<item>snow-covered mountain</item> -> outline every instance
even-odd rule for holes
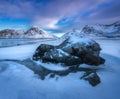
[[[26,31],[19,30],[9,29],[1,30],[0,33],[0,38],[57,38],[55,36],[49,33],[47,33],[47,32],[43,30],[38,27],[32,27]]]
[[[120,37],[120,21],[118,21],[112,24],[106,25],[99,24],[95,25],[87,25],[84,27],[83,28],[80,33],[81,34],[83,34],[87,36],[94,37],[112,37],[110,38],[116,37],[114,38],[119,37]]]
[[[33,27],[31,28],[24,33],[24,37],[27,38],[25,37],[34,38],[55,38],[55,36],[51,34],[46,32],[46,31],[43,30],[38,27]]]
[[[19,31],[12,29],[4,29],[6,30],[1,30],[0,33],[0,38],[18,38],[22,36],[24,32],[25,31]]]
[[[82,38],[83,37],[98,38],[102,38],[100,37],[105,38],[119,38],[120,36],[120,21],[114,23],[113,24],[105,25],[100,24],[92,25],[88,25],[84,26],[81,30],[77,29],[73,29],[73,30],[69,32],[64,34],[62,37],[63,38],[68,38],[68,37],[73,35],[73,34]]]

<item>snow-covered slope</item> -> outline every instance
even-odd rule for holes
[[[51,34],[46,32],[46,31],[43,30],[38,27],[32,27],[26,31],[24,31],[20,30],[22,31],[18,30],[9,29],[1,30],[0,33],[0,38],[57,38],[55,36]]]
[[[120,37],[120,21],[117,22],[113,23],[114,24],[104,25],[100,24],[94,25],[87,25],[84,27],[83,28],[80,33],[81,34],[82,33],[86,35],[86,36],[95,37],[112,37],[110,38],[115,37],[117,37],[115,38]]]

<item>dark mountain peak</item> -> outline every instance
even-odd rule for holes
[[[38,31],[42,30],[37,26],[33,26],[28,30]]]

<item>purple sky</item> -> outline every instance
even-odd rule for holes
[[[105,24],[111,23],[120,19],[120,0],[0,0],[0,29],[9,28],[25,29],[29,27],[34,25],[36,26],[40,26],[40,27],[52,32],[58,33],[65,32],[74,28],[79,28],[87,24],[94,24],[98,23]]]

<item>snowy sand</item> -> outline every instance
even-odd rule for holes
[[[65,98],[72,99],[119,99],[120,97],[120,93],[119,95],[120,89],[120,85],[119,87],[120,81],[119,77],[120,73],[120,65],[119,67],[120,61],[120,48],[119,43],[120,45],[120,40],[96,40],[101,44],[102,50],[102,54],[100,55],[106,59],[106,61],[105,65],[101,65],[100,68],[99,66],[100,70],[98,73],[101,79],[101,83],[95,87],[90,86],[88,82],[83,80],[80,80],[80,78],[83,73],[72,73],[69,75],[64,77],[56,76],[55,78],[51,78],[47,77],[44,81],[39,79],[38,75],[35,75],[33,72],[23,65],[13,62],[0,62],[0,99],[67,99]],[[39,44],[32,44],[30,45],[24,45],[13,47],[4,48],[0,48],[0,60],[7,59],[16,59],[20,60],[28,58],[32,56],[35,50]],[[49,43],[51,42],[46,42]],[[55,79],[58,78],[57,80]]]

